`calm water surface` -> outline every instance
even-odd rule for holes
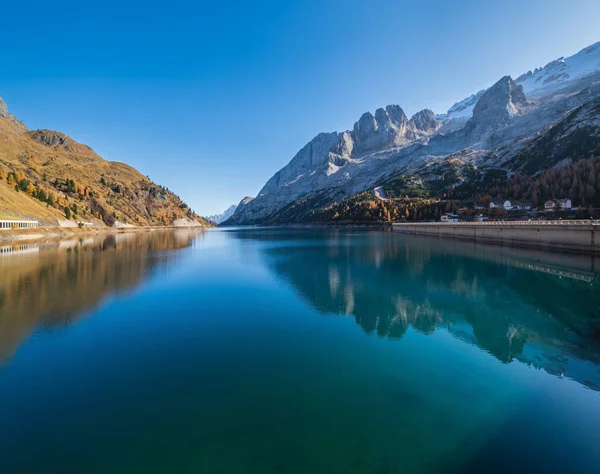
[[[1,474],[138,473],[480,473],[485,472],[600,473],[600,288],[594,259],[376,232],[247,229],[224,231],[133,234],[4,249],[0,254],[0,470]]]

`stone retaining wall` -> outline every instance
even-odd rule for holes
[[[456,238],[500,244],[583,252],[600,253],[600,224],[594,224],[584,221],[576,221],[579,223],[570,223],[566,221],[553,221],[552,223],[524,222],[457,223],[395,223],[392,227],[395,232],[436,236],[444,238]]]

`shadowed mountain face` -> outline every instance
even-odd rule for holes
[[[264,259],[277,274],[290,282],[302,296],[322,313],[351,316],[367,332],[399,341],[411,329],[427,334],[443,328],[454,336],[478,346],[506,364],[516,360],[542,368],[552,374],[567,375],[596,390],[600,390],[600,376],[595,365],[600,363],[600,295],[593,259],[576,257],[466,244],[459,242],[444,242],[378,233],[333,233],[324,241],[321,234],[307,231],[305,240],[280,246],[265,246]],[[268,236],[257,231],[237,234],[240,239],[282,239],[282,234]],[[297,234],[290,234],[290,240],[297,239]]]
[[[180,230],[173,232],[129,233],[58,242],[50,245],[21,245],[0,247],[0,363],[10,357],[21,342],[37,329],[44,327],[54,327],[70,324],[92,310],[111,294],[132,290],[159,269],[176,258],[177,254],[168,251],[189,247],[200,231]]]

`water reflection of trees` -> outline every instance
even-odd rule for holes
[[[576,262],[576,257],[567,257],[558,263],[573,263],[575,268],[562,268],[562,274],[570,274],[574,278],[562,278],[552,273],[557,256],[550,253],[546,264],[542,254],[522,253],[512,249],[476,246],[468,243],[431,240],[379,233],[328,233],[328,238],[323,240],[323,233],[308,231],[300,235],[296,232],[280,231],[277,236],[256,232],[240,233],[237,238],[272,241],[274,245],[265,245],[263,254],[271,267],[290,282],[308,301],[324,313],[352,315],[365,332],[400,340],[410,327],[427,335],[439,327],[445,327],[454,336],[475,344],[505,363],[517,359],[557,374],[566,373],[565,356],[592,364],[589,377],[581,381],[600,390],[598,367],[600,361],[600,292],[586,261]],[[530,263],[521,257],[533,255],[536,261]]]
[[[54,326],[66,324],[95,307],[108,295],[129,290],[137,286],[155,270],[173,259],[176,254],[167,251],[189,247],[199,231],[178,230],[172,232],[126,233],[63,241],[39,246],[36,252],[20,252],[16,246],[15,251],[0,258],[0,361],[4,360],[13,353],[19,343],[40,326]]]

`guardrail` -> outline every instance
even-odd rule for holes
[[[545,220],[539,221],[486,221],[480,222],[478,221],[470,222],[393,222],[392,225],[416,225],[414,224],[422,225],[587,225],[600,226],[600,220],[596,219],[597,220],[557,220],[549,221]]]
[[[4,230],[13,229],[36,228],[38,227],[38,221],[26,220],[0,220],[0,229]]]

